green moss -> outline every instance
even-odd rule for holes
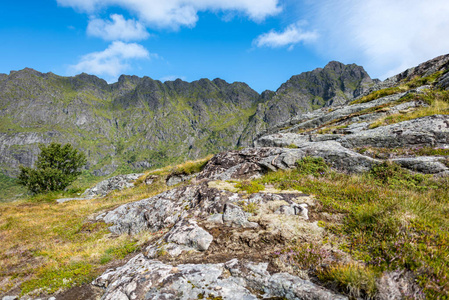
[[[32,291],[40,288],[41,289],[48,293],[53,293],[62,288],[68,288],[90,282],[94,279],[92,265],[84,262],[77,263],[73,263],[68,265],[52,266],[44,267],[38,271],[36,277],[25,282],[21,286],[21,295],[26,294]]]
[[[256,193],[265,189],[264,185],[258,183],[254,181],[243,181],[238,183],[234,186],[237,188],[241,191],[244,191],[250,194],[255,193]]]

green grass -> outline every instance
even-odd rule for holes
[[[387,88],[383,89],[373,92],[370,94],[362,97],[358,99],[351,102],[350,104],[357,104],[369,102],[380,98],[407,91],[408,89],[404,87],[390,87],[392,88]]]
[[[243,181],[236,184],[235,183],[235,187],[241,191],[244,191],[248,193],[248,194],[257,193],[265,189],[264,185],[258,183],[253,181]]]
[[[55,204],[53,199],[64,195],[55,193],[30,196],[11,203],[0,203],[0,234],[2,241],[2,246],[0,250],[0,276],[10,279],[8,284],[0,286],[0,293],[6,292],[15,285],[19,286],[23,295],[38,289],[50,293],[89,282],[102,272],[102,267],[112,261],[122,259],[141,248],[144,243],[160,236],[162,232],[155,233],[143,232],[133,236],[124,235],[111,237],[106,223],[89,221],[89,216],[115,207],[121,204],[139,200],[153,196],[165,190],[166,186],[158,181],[150,185],[142,183],[132,188],[121,191],[116,191],[102,198],[85,201],[73,201],[62,204]]]
[[[73,286],[88,282],[94,279],[93,267],[91,264],[83,262],[77,262],[66,265],[62,265],[48,266],[44,267],[37,272],[36,278],[26,281],[22,286],[22,295],[38,289],[42,289],[48,293],[53,293],[63,288],[69,288]]]
[[[19,198],[22,197],[27,194],[27,189],[17,183],[16,179],[5,175],[1,172],[0,173],[0,203],[3,202],[9,202]]]
[[[329,167],[325,162],[323,158],[319,157],[312,157],[308,156],[303,158],[297,162],[297,172],[302,175],[312,175],[317,177],[326,173],[329,171]]]
[[[312,163],[309,158],[298,163],[297,170],[271,172],[255,182],[262,184],[271,184],[280,189],[294,189],[316,195],[322,212],[343,214],[344,218],[341,223],[325,223],[328,230],[342,239],[341,248],[355,259],[362,261],[364,270],[360,271],[349,266],[337,266],[321,272],[323,280],[338,283],[341,289],[348,292],[357,290],[361,293],[369,294],[373,292],[371,285],[373,275],[388,270],[404,269],[412,271],[429,299],[444,299],[449,292],[449,178],[433,178],[429,176],[412,174],[395,165],[385,164],[374,167],[370,172],[360,175],[351,175],[334,172],[318,172],[314,170],[316,163]],[[359,276],[362,282],[357,282]]]

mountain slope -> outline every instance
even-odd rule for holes
[[[268,99],[258,105],[256,113],[251,119],[240,141],[241,145],[247,145],[245,142],[254,140],[257,134],[274,125],[287,120],[296,115],[310,111],[325,106],[335,106],[343,104],[358,96],[378,81],[372,80],[363,68],[354,64],[346,65],[335,61],[331,61],[323,69],[319,68],[312,71],[303,73],[292,77],[278,89],[275,93],[265,92],[265,94]]]
[[[220,79],[203,79],[189,83],[181,80],[162,82],[146,77],[128,76],[122,75],[116,83],[110,84],[95,76],[84,73],[73,77],[63,77],[50,73],[44,74],[28,68],[0,76],[0,169],[5,175],[12,176],[17,175],[18,165],[32,166],[38,154],[38,143],[69,142],[87,154],[89,172],[95,176],[123,173],[146,168],[153,168],[251,144],[255,135],[265,128],[301,112],[324,106],[332,106],[352,99],[373,82],[362,67],[331,62],[324,68],[294,76],[275,92],[266,91],[260,95],[244,83],[237,82],[230,84]]]

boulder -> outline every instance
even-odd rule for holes
[[[157,242],[146,248],[145,255],[149,258],[155,258],[162,254],[167,254],[171,256],[179,256],[184,251],[206,251],[209,247],[213,239],[213,237],[208,232],[197,225],[196,221],[183,219],[177,222],[174,227]]]

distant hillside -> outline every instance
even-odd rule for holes
[[[73,77],[63,77],[50,73],[41,73],[29,68],[0,75],[0,169],[5,175],[16,176],[19,165],[31,166],[37,157],[39,143],[69,142],[86,153],[89,161],[88,169],[91,174],[101,176],[157,167],[251,144],[254,136],[262,130],[294,115],[324,106],[330,106],[350,100],[374,83],[362,67],[331,62],[324,68],[294,76],[275,92],[269,91],[259,94],[244,83],[237,82],[230,84],[220,79],[203,79],[189,83],[181,80],[162,82],[146,77],[128,76],[122,75],[116,83],[110,84],[95,76],[84,73]]]

